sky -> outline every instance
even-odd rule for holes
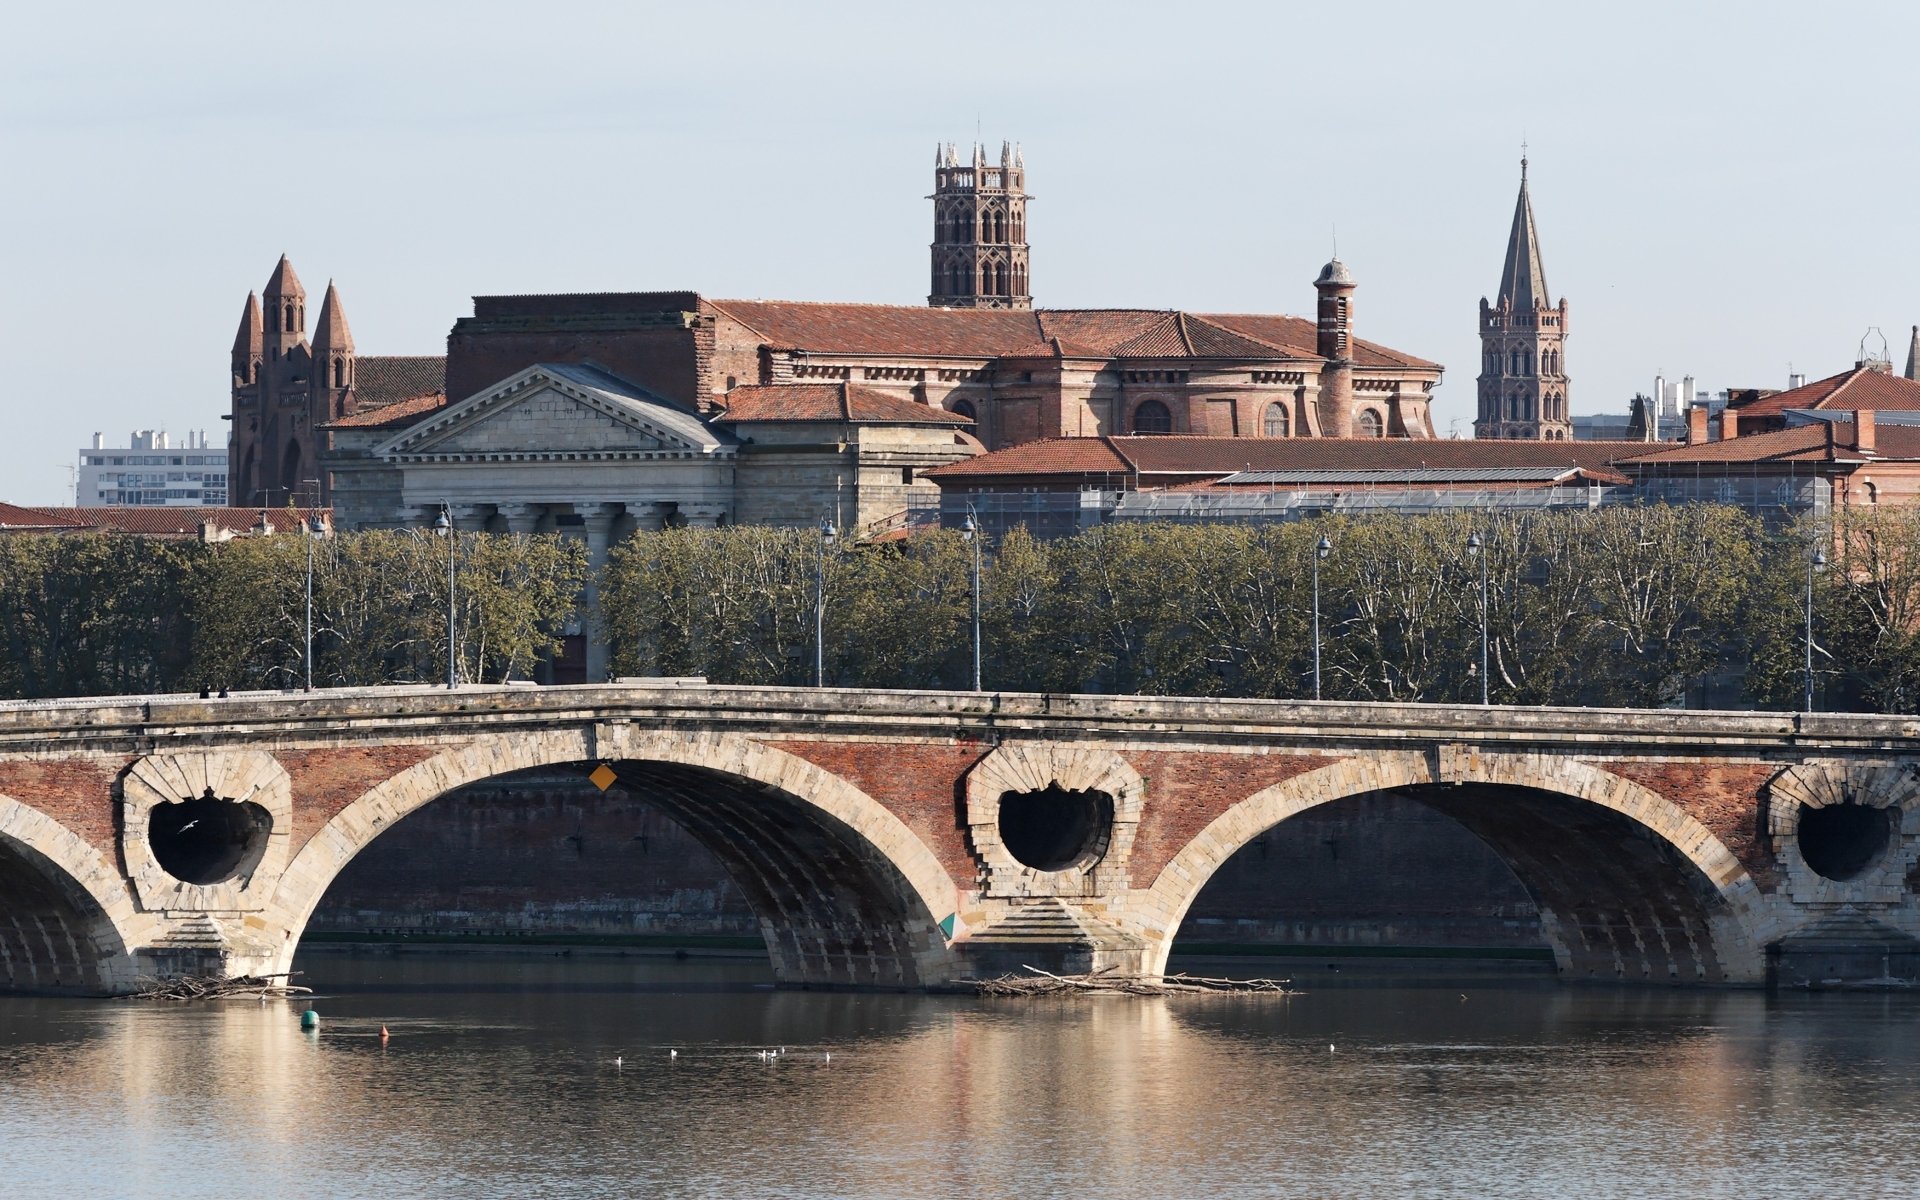
[[[1447,365],[1433,411],[1438,432],[1471,435],[1479,300],[1496,289],[1525,144],[1549,287],[1568,300],[1573,413],[1618,412],[1659,373],[1694,376],[1700,389],[1784,385],[1790,368],[1815,378],[1851,367],[1869,326],[1883,331],[1899,369],[1920,310],[1920,156],[1915,153],[1920,4],[1879,4],[1151,4],[429,3],[384,3],[23,6],[0,20],[13,54],[0,78],[0,365],[8,382],[0,501],[67,504],[71,464],[96,430],[120,446],[134,428],[226,432],[229,348],[246,298],[287,252],[313,299],[336,280],[361,354],[435,354],[475,293],[691,289],[716,297],[925,303],[935,144],[1020,141],[1029,170],[1032,289],[1040,306],[1312,313],[1312,279],[1335,245],[1356,276],[1358,335]]]

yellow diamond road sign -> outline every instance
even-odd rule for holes
[[[600,763],[588,776],[589,780],[603,792],[609,788],[616,782],[618,777],[615,771],[607,763]]]

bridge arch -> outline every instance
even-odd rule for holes
[[[109,859],[80,836],[36,808],[0,794],[0,991],[98,994],[121,990],[131,983],[128,930],[139,921],[125,882]]]
[[[1763,954],[1753,933],[1762,896],[1739,859],[1701,823],[1658,793],[1590,764],[1548,754],[1492,754],[1449,747],[1435,751],[1364,754],[1289,779],[1249,796],[1213,820],[1160,871],[1137,910],[1142,923],[1160,932],[1148,968],[1163,971],[1175,933],[1202,889],[1231,856],[1270,828],[1308,809],[1364,794],[1392,792],[1426,804],[1463,823],[1508,863],[1533,898],[1562,974],[1573,978],[1688,983],[1756,983],[1764,977]]]
[[[885,807],[842,778],[774,747],[738,735],[633,731],[627,726],[603,726],[595,731],[491,734],[472,739],[394,775],[349,804],[303,845],[291,860],[265,915],[282,939],[277,970],[286,970],[303,929],[327,888],[349,860],[402,817],[462,786],[521,771],[578,764],[583,774],[606,762],[627,786],[687,829],[725,864],[757,913],[777,978],[795,983],[908,987],[942,983],[954,974],[942,922],[956,913],[957,895],[952,879],[926,844]]]

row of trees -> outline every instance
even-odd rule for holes
[[[1813,581],[1821,706],[1909,712],[1920,706],[1920,513],[1902,508],[1849,516],[1840,528],[1771,530],[1735,508],[1655,505],[1577,513],[1374,516],[1259,526],[1115,524],[1044,543],[1017,530],[982,548],[983,685],[991,689],[1291,697],[1312,695],[1314,549],[1324,535],[1333,548],[1320,564],[1323,692],[1328,698],[1471,702],[1480,698],[1481,568],[1486,572],[1489,691],[1494,703],[1650,706],[1682,701],[1792,709],[1802,703],[1805,591],[1815,547],[1833,560]],[[304,680],[307,553],[314,554],[314,680],[321,686],[439,680],[446,669],[447,543],[409,532],[379,532],[324,539],[250,538],[213,546],[94,536],[0,538],[0,693],[11,697],[296,686]],[[617,675],[702,675],[721,683],[802,684],[813,682],[816,571],[824,571],[825,668],[829,683],[863,687],[962,688],[971,685],[971,543],[946,530],[880,546],[824,549],[813,531],[742,527],[639,535],[616,549],[599,584]],[[529,678],[541,657],[557,653],[588,571],[579,543],[555,536],[462,535],[455,559],[459,671],[463,679]]]
[[[215,545],[114,536],[0,537],[0,694],[9,697],[121,694],[219,688],[242,689],[301,686],[306,677],[308,555],[312,555],[313,678],[317,687],[443,680],[447,662],[448,544],[414,532],[371,532],[327,538],[248,538]],[[462,680],[528,679],[540,657],[555,652],[587,572],[581,545],[555,536],[462,535],[454,558],[458,672]]]

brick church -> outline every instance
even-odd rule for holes
[[[236,504],[336,503],[343,526],[409,524],[448,496],[475,509],[474,524],[508,528],[507,512],[566,510],[591,477],[592,498],[659,519],[814,521],[837,512],[845,526],[938,494],[919,474],[946,461],[1047,437],[1153,433],[1232,437],[1433,437],[1428,405],[1440,365],[1356,337],[1354,275],[1336,259],[1314,279],[1315,317],[1128,309],[1045,309],[1032,306],[1025,161],[1006,144],[995,163],[980,146],[966,159],[947,144],[936,151],[927,306],[714,299],[689,291],[481,296],[450,331],[445,358],[357,356],[338,292],[330,283],[309,343],[303,289],[284,257],[257,302],[250,295],[232,355],[233,489]],[[568,411],[594,415],[542,425],[526,413]],[[531,402],[528,387],[555,392],[514,419],[501,414]],[[746,499],[748,486],[777,488],[777,505]]]

